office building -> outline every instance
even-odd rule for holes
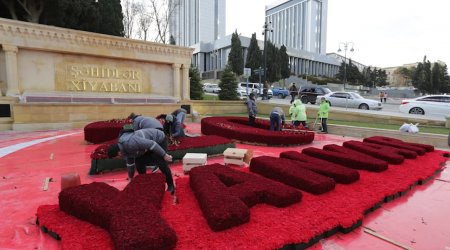
[[[225,36],[225,10],[225,0],[170,0],[170,5],[174,10],[169,25],[169,33],[175,38],[176,45],[188,47],[201,42],[210,42],[221,38]]]
[[[266,8],[266,20],[274,30],[268,34],[268,40],[272,41],[274,44],[283,45],[294,49],[301,50],[317,54],[326,54],[327,17],[327,12],[328,0],[291,0],[279,2],[278,4]]]

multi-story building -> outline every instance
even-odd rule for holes
[[[203,42],[210,42],[221,38],[225,36],[225,19],[226,21],[225,10],[226,9],[225,0],[169,0],[170,2],[169,6],[175,10],[172,13],[172,17],[169,23],[169,32],[175,39],[177,45],[188,47]]]
[[[295,49],[313,53],[325,55],[326,51],[327,21],[327,12],[328,0],[287,0],[279,1],[274,5],[266,7],[266,21],[270,23],[274,31],[268,33],[268,39],[274,43]]]
[[[326,55],[326,36],[327,6],[328,0],[285,0],[266,8],[266,21],[271,23],[272,33],[268,34],[268,39],[278,47],[285,45],[289,56],[290,68],[293,75],[309,75],[333,77],[338,71],[340,64],[338,59]],[[231,35],[223,36],[225,27],[220,26],[225,23],[225,0],[172,0],[174,4],[179,4],[170,24],[170,32],[174,37],[177,45],[194,47],[194,51],[192,61],[193,65],[198,67],[204,79],[216,78],[220,76],[217,72],[221,71],[225,68],[231,48]],[[243,53],[245,59],[250,41],[248,37],[240,36]],[[264,42],[259,40],[259,48],[264,49]],[[191,22],[199,19],[211,21],[197,22]],[[195,2],[189,6],[190,1]]]
[[[399,72],[400,68],[406,68],[408,69],[417,67],[418,63],[411,63],[409,64],[405,64],[401,66],[390,67],[382,68],[382,69],[386,71],[387,77],[387,81],[390,87],[408,87],[412,86],[411,79],[407,77],[406,77]]]

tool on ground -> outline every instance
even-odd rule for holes
[[[47,177],[44,179],[44,183],[42,189],[43,191],[47,191],[49,187],[49,183],[50,181],[51,183],[52,179],[51,177]]]

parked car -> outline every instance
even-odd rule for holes
[[[221,90],[219,86],[217,85],[219,84],[208,83],[206,84],[204,84],[203,89],[205,92],[212,93],[217,93]]]
[[[323,96],[330,104],[330,106],[338,107],[355,108],[367,110],[381,110],[382,106],[381,102],[375,100],[367,99],[363,97],[357,93],[351,92],[333,92],[322,96],[317,96],[317,102],[320,103],[320,100]]]
[[[273,96],[277,96],[281,99],[283,99],[287,96],[289,96],[289,90],[288,90],[284,88],[278,87],[274,87],[272,88]]]
[[[252,93],[253,92],[257,97],[262,95],[263,91],[262,85],[261,87],[259,83],[252,83],[240,82],[238,85],[238,92],[245,92],[247,95],[247,87],[248,89],[248,94]],[[272,98],[273,94],[272,90],[268,89],[268,93],[267,94],[269,99]]]
[[[450,115],[450,95],[428,95],[412,99],[407,99],[402,101],[399,107],[400,112],[405,113],[423,115]]]
[[[317,99],[317,96],[322,96],[332,92],[331,91],[331,90],[325,87],[317,86],[304,86],[300,88],[300,89],[298,97],[302,102],[302,103],[306,104],[308,103],[315,104]]]

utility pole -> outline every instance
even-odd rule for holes
[[[347,59],[346,53],[347,53],[348,46],[351,45],[350,53],[354,51],[353,45],[355,44],[352,42],[341,42],[339,45],[338,53],[342,51],[340,47],[342,44],[344,48],[344,91],[346,87],[347,78],[346,67],[347,63],[346,59]]]
[[[273,30],[270,26],[271,24],[270,20],[269,22],[266,21],[263,27],[264,29],[263,33],[264,37],[264,70],[263,68],[264,76],[263,78],[264,80],[262,84],[263,86],[263,95],[262,99],[264,100],[267,99],[267,93],[268,91],[265,85],[266,85],[267,79],[267,32],[273,32]]]

